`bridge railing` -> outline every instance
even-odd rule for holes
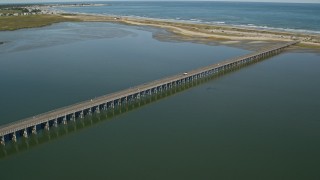
[[[182,73],[177,75],[168,76],[161,79],[148,82],[135,86],[122,90],[117,92],[111,93],[88,100],[66,106],[49,111],[44,113],[38,114],[32,117],[21,119],[21,120],[6,124],[0,126],[0,132],[8,127],[13,126],[19,124],[24,124],[33,123],[33,121],[42,117],[49,117],[49,121],[51,117],[52,119],[57,114],[67,114],[71,111],[78,111],[82,109],[86,109],[85,106],[89,106],[97,103],[102,101],[106,101],[123,97],[123,94],[133,93],[137,93],[141,92],[140,90],[153,88],[170,82],[180,78],[183,79],[185,77]],[[192,70],[188,72],[188,76],[198,74],[206,71],[211,68],[216,68],[228,63],[232,63],[261,54],[265,53],[269,51],[272,51],[284,48],[298,43],[298,41],[292,41],[294,42],[289,42],[283,45],[277,45],[267,48],[261,49],[260,51],[251,53],[246,55],[239,56],[231,59],[214,64],[202,67]],[[115,96],[117,98],[111,98]]]

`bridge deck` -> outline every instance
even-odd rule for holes
[[[79,103],[64,107],[41,114],[28,118],[1,126],[0,127],[0,137],[32,126],[47,122],[50,120],[70,114],[76,112],[82,111],[82,110],[97,106],[104,103],[112,101],[135,94],[155,88],[159,86],[181,80],[187,77],[190,77],[213,69],[226,67],[228,65],[239,62],[244,60],[276,51],[281,50],[299,42],[290,42],[281,45],[277,45],[263,50],[246,55],[234,58],[215,64],[214,64],[189,71],[187,75],[182,73],[140,85],[120,91],[102,96],[96,98],[91,100],[84,101]]]

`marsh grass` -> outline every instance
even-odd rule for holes
[[[6,16],[0,17],[0,31],[11,31],[20,29],[27,28],[41,27],[53,24],[54,23],[75,21],[79,21],[78,19],[74,18],[66,18],[62,16],[56,15],[29,15],[27,16]]]

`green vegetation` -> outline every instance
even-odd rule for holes
[[[76,17],[74,18],[66,18],[62,16],[58,15],[31,15],[27,16],[6,16],[0,17],[0,31],[4,31],[8,30],[10,31],[25,28],[41,27],[53,24],[54,23],[75,21],[79,21]]]
[[[0,14],[5,15],[12,15],[16,13],[28,13],[30,12],[27,8],[23,7],[0,7]],[[40,12],[42,11],[37,9],[36,11],[30,11],[33,12]]]

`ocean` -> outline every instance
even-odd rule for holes
[[[297,4],[293,3],[263,3],[241,2],[122,2],[109,1],[111,2],[96,2],[100,4],[107,4],[108,6],[75,7],[64,7],[58,9],[69,12],[72,12],[109,15],[128,16],[153,18],[171,20],[176,20],[192,22],[225,25],[232,25],[244,27],[248,27],[262,29],[272,29],[277,30],[299,32],[316,33],[320,33],[320,4],[301,3]]]

